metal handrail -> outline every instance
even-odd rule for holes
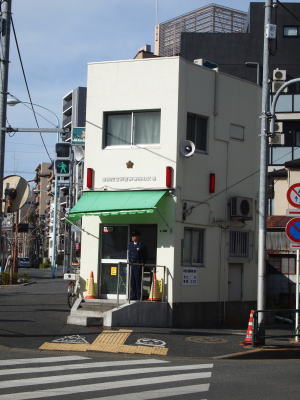
[[[131,270],[132,266],[139,266],[142,268],[141,287],[141,294],[139,302],[143,300],[143,293],[144,273],[144,269],[147,268],[152,268],[154,271],[151,272],[156,272],[157,268],[163,268],[163,275],[162,296],[162,302],[164,299],[165,294],[166,272],[166,266],[157,265],[157,264],[132,263],[127,261],[128,262],[119,262],[117,266],[117,274],[118,278],[117,283],[117,309],[119,306],[119,300],[120,292],[119,294],[120,273],[120,269],[122,265],[126,265],[126,269],[127,268],[129,267],[127,284],[127,288],[126,293],[128,293],[128,301],[130,304],[131,290]]]
[[[261,328],[259,333],[258,317],[259,313],[265,313],[263,314],[270,313],[291,313],[300,314],[300,309],[275,309],[273,310],[255,310],[253,314],[253,327],[252,342],[252,346],[254,347],[261,343],[261,339],[270,338],[291,338],[293,337],[298,338],[300,334],[300,326],[295,327],[295,332],[294,334],[286,335],[270,335],[262,334],[262,330]],[[262,327],[265,329],[266,325]]]

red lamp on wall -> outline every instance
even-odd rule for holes
[[[167,188],[171,188],[173,183],[173,168],[169,166],[167,166],[166,169],[166,186]]]
[[[88,189],[92,189],[93,185],[94,172],[93,168],[87,168],[87,176],[86,185]]]
[[[215,188],[216,180],[215,173],[210,173],[209,178],[209,193],[215,193]]]

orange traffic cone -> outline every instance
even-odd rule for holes
[[[95,293],[94,276],[92,271],[90,272],[90,276],[87,280],[87,283],[86,288],[87,292],[84,298],[85,299],[96,299]]]
[[[156,272],[154,272],[153,276],[153,280],[152,282],[150,291],[148,301],[161,301],[161,296],[160,283],[156,278]]]
[[[250,313],[249,319],[248,326],[245,339],[240,343],[243,345],[252,345],[253,343],[253,318],[254,310],[251,310]]]

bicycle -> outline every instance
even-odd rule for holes
[[[81,297],[80,290],[80,271],[81,270],[77,269],[72,273],[65,273],[64,276],[64,280],[68,280],[67,293],[67,301],[69,308],[72,308],[76,300]]]

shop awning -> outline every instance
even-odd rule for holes
[[[115,192],[95,192],[91,191],[89,192],[84,192],[79,200],[74,207],[70,210],[68,218],[71,221],[75,221],[85,216],[104,216],[117,215],[140,214],[149,214],[153,213],[157,204],[161,198],[165,195],[166,191],[137,191]]]

